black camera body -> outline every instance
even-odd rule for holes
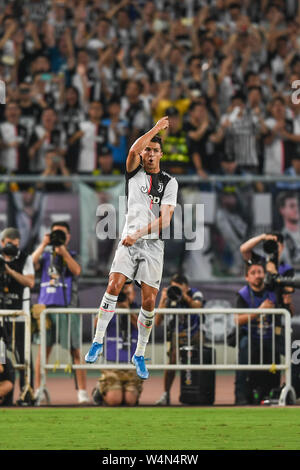
[[[53,231],[50,234],[50,245],[52,245],[54,247],[58,247],[64,245],[66,241],[66,235],[64,231],[58,229]]]
[[[3,274],[5,271],[5,264],[8,264],[12,261],[19,255],[20,251],[18,247],[13,244],[9,242],[1,249],[0,258],[0,274]],[[4,259],[2,255],[3,254],[11,257],[11,260],[9,261],[4,260]]]
[[[277,269],[278,261],[278,245],[277,241],[273,240],[265,240],[263,244],[263,249],[264,251],[267,255],[267,261],[269,262],[273,262]]]
[[[278,297],[279,305],[283,305],[282,296],[285,292],[285,287],[293,288],[300,288],[300,278],[293,276],[283,276],[278,273],[278,242],[274,240],[266,240],[263,244],[263,249],[267,256],[267,262],[271,262],[275,265],[276,273],[267,271],[266,273],[264,282],[267,289],[271,291],[276,292]]]

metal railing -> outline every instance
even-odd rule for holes
[[[84,182],[86,183],[105,182],[124,182],[124,175],[82,175],[78,174],[46,176],[29,174],[25,175],[16,175],[8,174],[6,175],[0,175],[0,183],[10,183],[14,182],[19,183],[76,183]],[[176,175],[176,180],[180,183],[188,183],[192,184],[203,183],[225,183],[227,182],[249,184],[258,182],[267,183],[275,183],[279,182],[292,183],[299,183],[299,176],[281,175],[256,175],[247,173],[243,175],[208,175],[205,180],[196,174],[182,175]]]
[[[151,353],[151,362],[147,366],[149,370],[243,370],[285,371],[285,385],[281,392],[279,404],[285,406],[288,395],[292,403],[296,401],[295,393],[291,383],[291,321],[290,312],[285,309],[235,309],[231,308],[191,309],[164,308],[156,310],[156,314],[170,315],[175,316],[175,344],[176,358],[175,363],[171,363],[168,356],[167,321],[163,324],[163,353],[159,355],[158,350],[159,344],[155,341],[156,331],[154,324],[150,341],[147,347],[147,354]],[[251,363],[251,346],[252,340],[250,315],[248,319],[248,346],[249,350],[248,359],[248,364],[239,364],[239,328],[236,321],[235,328],[236,339],[235,354],[235,362],[229,360],[228,348],[232,349],[227,340],[228,334],[226,321],[224,321],[224,329],[223,360],[219,364],[213,358],[211,364],[203,363],[203,348],[207,342],[203,333],[204,329],[203,315],[210,315],[219,314],[230,315],[253,314],[257,314],[262,321],[265,315],[272,315],[272,362],[266,364],[263,357],[263,328],[260,329],[260,358],[258,363]],[[40,391],[48,393],[46,386],[46,370],[59,369],[65,370],[69,368],[91,370],[118,369],[131,369],[135,367],[130,363],[132,351],[128,345],[127,362],[119,362],[119,349],[116,344],[116,360],[112,362],[108,360],[106,355],[107,335],[104,341],[104,354],[96,364],[77,364],[61,363],[57,357],[55,363],[47,363],[46,352],[46,314],[74,314],[81,315],[80,334],[82,339],[82,314],[93,315],[91,326],[91,339],[93,335],[94,327],[93,321],[94,315],[98,313],[98,309],[78,308],[71,309],[67,308],[50,308],[43,311],[40,318],[41,350],[41,384]],[[189,350],[195,347],[199,347],[199,364],[191,363],[189,354],[186,364],[180,361],[180,333],[179,315],[187,315],[185,348]],[[275,344],[275,315],[281,315],[284,319],[284,342],[285,346],[284,361],[276,363]],[[197,345],[191,335],[192,330],[191,315],[199,315],[198,331],[200,332]],[[137,314],[139,310],[116,309],[116,315],[127,313],[129,325],[129,314]],[[120,330],[119,321],[116,321],[116,342],[118,342]],[[213,331],[210,341],[211,347],[214,348],[217,342]],[[83,344],[80,340],[80,357],[83,358]],[[127,335],[130,337],[130,327]]]

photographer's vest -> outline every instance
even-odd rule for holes
[[[1,295],[1,308],[12,309],[22,309],[23,305],[23,297],[24,287],[11,276],[9,274],[3,273],[1,281],[1,288],[3,295],[3,299]],[[19,273],[22,274],[24,267],[28,254],[21,251],[18,257],[11,262],[9,262],[9,267]]]
[[[42,256],[41,265],[42,263],[42,270],[38,303],[46,305],[46,306],[53,305],[65,307],[72,305],[73,306],[77,306],[77,285],[73,275],[64,262],[61,256],[51,253],[53,252],[45,251]],[[57,276],[50,275],[56,271],[57,272]],[[73,252],[69,252],[72,257],[76,254]]]
[[[240,289],[238,293],[244,300],[247,304],[249,308],[257,308],[267,299],[271,300],[276,306],[277,299],[275,293],[269,290],[265,290],[263,296],[257,296],[253,290],[247,285]],[[261,339],[261,328],[262,330],[262,337],[265,339],[272,339],[272,315],[264,315],[263,320],[263,327],[262,329],[260,318],[251,320],[251,337],[257,339]],[[246,324],[242,325],[240,329],[242,334],[248,334],[248,321]]]

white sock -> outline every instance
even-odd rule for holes
[[[97,342],[102,344],[107,327],[115,312],[118,296],[111,295],[105,292],[100,305],[96,330],[93,342]]]
[[[154,309],[151,313],[141,308],[138,318],[137,322],[138,326],[138,340],[136,349],[135,354],[137,356],[144,356],[147,344],[148,343],[152,328],[154,316],[155,314]]]

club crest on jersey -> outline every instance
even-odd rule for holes
[[[161,182],[159,182],[157,191],[160,193],[163,191],[163,183]]]

